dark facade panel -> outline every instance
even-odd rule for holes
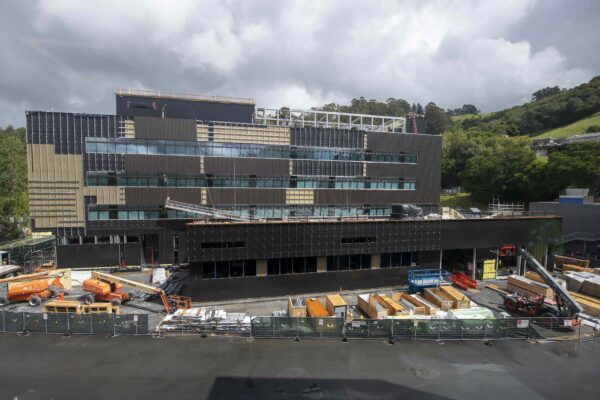
[[[134,96],[122,96],[116,95],[116,107],[117,115],[124,116],[137,116],[160,117],[164,114],[165,117],[197,120],[204,120],[230,122],[245,123],[252,123],[252,117],[255,110],[255,104],[244,104],[220,102],[198,101],[179,99],[172,99],[156,97]]]
[[[530,211],[554,213],[563,218],[562,231],[563,235],[574,234],[572,233],[581,232],[591,234],[590,236],[596,235],[600,236],[600,204],[596,203],[584,204],[565,204],[550,202],[533,202],[529,204]]]
[[[124,157],[124,170],[127,172],[150,172],[172,174],[181,173],[201,174],[201,157],[188,156],[186,157],[161,155],[144,155],[126,154]]]
[[[191,119],[163,118],[140,116],[134,117],[135,125],[135,138],[166,140],[175,140],[196,141],[196,121]]]
[[[336,204],[361,204],[359,205],[368,204],[398,204],[420,202],[419,192],[414,190],[374,190],[368,189],[364,190],[324,189],[319,189],[315,191],[315,204],[323,205]]]
[[[252,205],[275,204],[285,204],[285,195],[286,191],[283,189],[265,189],[243,188],[208,188],[208,203],[216,206],[221,205]]]
[[[376,163],[372,162],[367,164],[366,171],[368,177],[381,177],[398,178],[417,177],[419,173],[420,166],[413,164],[403,164],[381,163]]]
[[[245,158],[206,157],[205,156],[204,163],[205,173],[216,176],[255,175],[259,177],[272,176],[289,176],[289,161],[284,159],[267,159]]]
[[[442,221],[442,249],[457,249],[480,248],[497,247],[504,244],[525,244],[532,245],[536,243],[560,243],[561,231],[561,218],[530,218],[528,219],[480,219],[452,220]]]
[[[346,148],[364,148],[364,132],[355,130],[328,128],[317,128],[305,127],[303,128],[291,128],[291,144],[297,146],[323,147]]]
[[[195,204],[201,204],[201,188],[149,188],[127,187],[125,189],[125,197],[127,205],[147,206],[155,206],[164,205],[167,197],[169,197],[173,200]]]
[[[339,255],[418,251],[431,251],[440,249],[441,230],[440,221],[422,221],[385,221],[298,223],[264,223],[191,226],[189,231],[188,244],[188,254],[190,262],[255,259]],[[243,247],[229,248],[207,248],[202,246],[202,242],[226,242],[228,241],[243,242]],[[358,237],[375,237],[371,242],[345,244],[342,238],[355,238]]]
[[[363,163],[359,162],[333,161],[303,160],[292,160],[293,169],[293,175],[309,175],[332,176],[359,176],[363,174]]]
[[[411,151],[424,152],[429,159],[429,154],[435,151],[441,151],[441,136],[433,135],[405,134],[376,132],[367,132],[367,149],[374,151],[390,152],[397,151]]]

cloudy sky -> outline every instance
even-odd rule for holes
[[[433,101],[443,108],[454,108],[470,102],[489,112],[527,101],[534,90],[547,86],[572,87],[600,74],[600,0],[400,1],[259,1],[245,0],[191,1],[126,1],[10,0],[0,2],[0,126],[24,124],[24,110],[50,110],[114,114],[114,93],[117,88],[139,88],[254,98],[260,106],[304,108],[329,102],[347,103],[353,97],[384,99],[394,97],[422,103]]]

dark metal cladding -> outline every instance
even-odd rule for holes
[[[196,121],[191,119],[163,118],[139,116],[134,116],[135,126],[135,138],[166,140],[171,140],[196,141]]]
[[[170,174],[168,173],[201,174],[201,158],[192,156],[184,157],[161,155],[146,155],[126,154],[124,157],[124,170],[127,172],[149,172]]]
[[[289,161],[284,159],[274,159],[242,158],[211,157],[206,157],[204,160],[205,173],[217,176],[239,176],[246,175],[267,176],[289,176]]]
[[[123,116],[132,116],[163,117],[189,119],[244,123],[252,123],[252,118],[255,107],[253,104],[243,104],[203,101],[195,101],[183,99],[121,95],[116,94],[117,114]]]

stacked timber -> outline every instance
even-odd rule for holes
[[[392,299],[384,294],[375,294],[375,297],[381,306],[387,309],[389,316],[408,316],[409,314],[408,310],[397,302]]]
[[[421,295],[417,294],[411,294],[413,295],[408,295],[415,300],[425,308],[425,312],[424,315],[435,315],[439,308],[433,304],[422,297]]]
[[[508,276],[507,289],[511,291],[521,293],[527,295],[540,295],[546,298],[550,298],[553,296],[553,292],[551,288],[544,284],[525,277],[514,275]]]
[[[596,317],[600,317],[600,299],[589,296],[579,293],[573,292],[569,292],[570,294],[577,302],[583,309],[586,313],[592,316]]]
[[[439,290],[431,288],[425,288],[423,291],[423,297],[437,306],[443,311],[448,311],[453,308],[454,302],[443,295]]]
[[[385,319],[388,314],[388,310],[380,304],[376,297],[372,295],[367,294],[357,295],[358,305],[359,309],[371,319]]]
[[[392,294],[392,300],[397,302],[403,306],[413,314],[418,315],[429,315],[429,311],[424,304],[415,298],[406,293],[397,292]]]
[[[439,289],[442,294],[449,299],[453,301],[453,309],[464,309],[470,307],[470,299],[465,295],[460,292],[453,287],[449,285],[442,285]]]
[[[537,272],[533,271],[526,271],[524,276],[527,278],[540,283],[544,283],[543,279],[541,278]]]
[[[564,272],[583,272],[592,273],[598,275],[600,275],[600,269],[597,269],[579,266],[576,265],[564,264],[562,270]]]

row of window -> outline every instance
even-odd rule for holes
[[[202,262],[201,267],[201,271],[197,269],[192,269],[192,273],[197,274],[201,274],[204,279],[226,278],[233,277],[256,276],[257,272],[255,260],[241,260],[239,261]],[[267,259],[267,275],[281,275],[292,274],[313,273],[317,272],[317,257],[299,257],[295,258]],[[327,256],[327,271],[343,271],[365,269],[371,269],[372,254],[361,254],[357,255]],[[393,253],[381,254],[381,268],[390,268],[415,265],[418,264],[418,253],[408,252],[403,253]]]
[[[412,152],[387,153],[383,152],[373,152],[362,150],[307,147],[298,147],[266,145],[205,142],[129,139],[86,138],[86,153],[123,154],[163,155],[190,156],[223,157],[273,158],[284,159],[328,160],[347,161],[366,161],[390,163],[417,163],[417,154]]]
[[[150,177],[110,175],[90,175],[87,180],[87,186],[118,186],[141,187],[232,187],[241,188],[246,187],[269,188],[325,188],[348,189],[378,189],[401,190],[416,190],[416,182],[406,182],[401,179],[397,180],[391,180],[375,179],[365,180],[358,178],[354,180],[336,178],[332,179],[308,179],[300,178],[294,179],[277,177],[265,178],[241,177],[232,178],[218,177],[172,177],[167,176],[157,177]]]
[[[252,217],[260,219],[278,219],[292,217],[342,217],[365,216],[391,216],[391,208],[387,207],[373,207],[369,208],[351,207],[301,207],[293,208],[271,207],[261,207],[250,210],[249,208],[235,210],[241,217],[246,218]],[[196,214],[177,210],[88,210],[88,220],[92,221],[103,220],[141,220],[164,219],[197,219],[200,217]]]
[[[226,278],[235,277],[256,276],[256,260],[241,260],[239,261],[204,262],[203,261],[201,274],[204,279]],[[198,273],[201,271],[196,271],[192,268],[192,273]]]

